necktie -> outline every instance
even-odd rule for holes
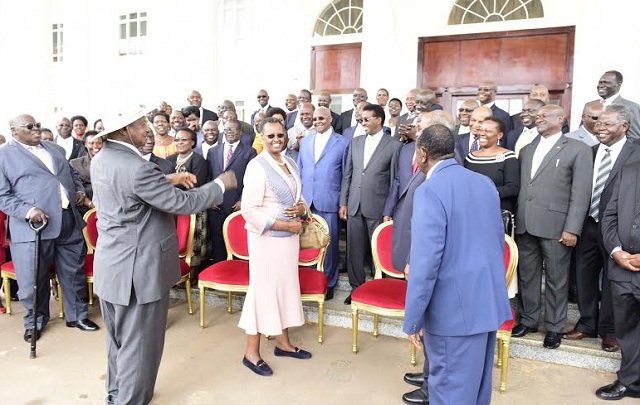
[[[470,152],[478,151],[479,149],[478,139],[479,138],[475,137],[473,142],[472,143],[470,148]]]
[[[55,174],[52,164],[51,159],[45,154],[43,150],[36,146],[31,146],[32,152],[38,157],[51,173]],[[67,196],[61,183],[60,184],[59,189],[61,200],[61,207],[66,210],[69,206],[69,200]]]
[[[229,166],[231,158],[232,158],[233,154],[233,145],[230,145],[227,153],[226,160],[225,169]]]
[[[419,170],[419,166],[415,161],[412,166],[412,173],[414,174]]]
[[[611,148],[605,148],[605,153],[601,160],[596,179],[592,195],[590,208],[589,211],[589,215],[598,223],[600,199],[606,182],[609,176],[612,167],[611,152]]]

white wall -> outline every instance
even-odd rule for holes
[[[448,26],[447,21],[453,1],[364,0],[365,15],[363,34],[338,37],[313,38],[313,25],[329,0],[281,1],[237,0],[245,6],[237,27],[225,24],[230,20],[224,11],[224,0],[136,0],[91,1],[86,0],[0,0],[0,132],[8,136],[7,120],[18,113],[29,112],[48,126],[55,125],[54,107],[62,107],[65,115],[83,113],[91,121],[142,104],[152,108],[162,99],[176,108],[186,105],[186,97],[192,88],[202,91],[204,107],[215,109],[224,98],[244,102],[247,113],[256,108],[255,94],[260,87],[269,90],[272,105],[283,106],[285,95],[310,86],[310,49],[312,45],[333,43],[362,42],[361,86],[368,90],[371,101],[379,87],[387,87],[391,95],[402,99],[417,83],[418,37],[565,26],[576,26],[573,81],[572,127],[577,126],[583,103],[596,98],[595,86],[602,72],[614,68],[625,75],[622,95],[640,102],[640,38],[637,34],[640,2],[629,0],[543,0],[545,18],[494,23]],[[118,57],[118,15],[138,11],[148,12],[148,45],[145,55]],[[51,63],[51,25],[64,22],[64,63]],[[345,96],[345,108],[350,107],[350,96]]]

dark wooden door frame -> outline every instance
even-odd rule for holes
[[[354,42],[354,43],[322,45],[311,46],[310,80],[310,89],[313,94],[316,94],[321,91],[326,91],[332,94],[346,94],[351,93],[360,86],[360,75],[358,71],[357,79],[358,83],[355,86],[347,88],[317,88],[316,77],[317,72],[316,68],[317,64],[316,56],[318,51],[352,49],[356,46],[362,48],[362,42]]]

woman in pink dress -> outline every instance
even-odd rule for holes
[[[262,134],[264,148],[263,152],[247,164],[240,210],[246,222],[248,237],[250,280],[239,325],[247,333],[247,344],[243,364],[257,374],[269,377],[273,371],[260,355],[260,334],[276,336],[274,355],[302,359],[310,358],[311,354],[292,345],[289,339],[288,328],[305,324],[301,300],[298,273],[299,235],[302,225],[300,218],[307,214],[308,209],[301,196],[301,185],[297,167],[293,160],[284,155],[286,131],[283,124],[277,118],[264,118]]]

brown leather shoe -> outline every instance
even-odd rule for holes
[[[602,339],[602,343],[601,346],[602,350],[609,352],[615,352],[619,350],[620,348],[618,343],[616,339],[614,338],[607,337]]]
[[[563,339],[574,340],[581,340],[585,338],[595,338],[597,334],[590,334],[581,332],[574,329],[569,332],[564,333],[563,335]]]

